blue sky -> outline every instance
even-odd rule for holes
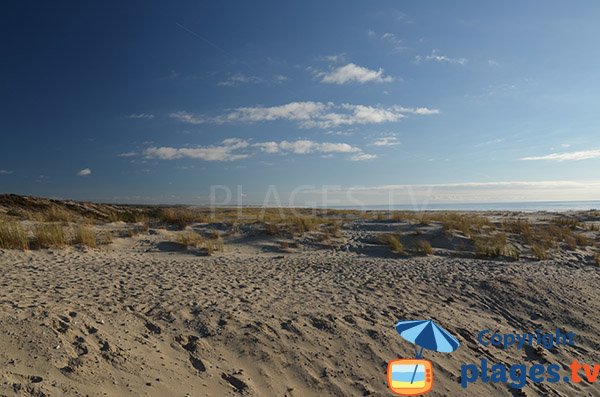
[[[382,204],[386,203],[557,200],[600,200],[600,111],[600,53],[595,50],[600,32],[600,3],[589,1],[450,2],[442,1],[340,1],[114,2],[45,2],[11,1],[1,4],[0,127],[0,191],[5,192],[101,201],[202,204],[210,201],[211,193],[223,203],[230,192],[232,202],[300,204]]]

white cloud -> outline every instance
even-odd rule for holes
[[[253,146],[260,148],[263,152],[270,153],[276,153],[280,152],[279,143],[271,141],[270,142],[266,142],[258,143],[254,144]]]
[[[335,63],[344,62],[346,58],[346,54],[344,53],[340,53],[338,54],[334,54],[321,57],[320,59],[331,63]]]
[[[6,175],[11,174],[14,172],[12,171],[2,169],[0,169],[0,175]]]
[[[437,109],[432,109],[424,107],[413,108],[409,108],[400,106],[394,106],[393,108],[396,112],[403,113],[408,113],[418,115],[431,115],[438,114],[441,112]]]
[[[304,121],[309,120],[325,110],[330,105],[317,102],[292,102],[284,105],[269,107],[245,107],[239,108],[223,116],[218,117],[214,120],[218,123],[235,122],[255,122],[264,121],[287,120],[293,120]]]
[[[388,107],[347,104],[336,105],[332,103],[308,102],[293,102],[279,106],[265,107],[246,107],[238,108],[217,117],[208,117],[204,115],[197,115],[183,111],[171,113],[170,117],[182,122],[191,124],[214,123],[218,124],[231,123],[248,123],[283,120],[296,121],[304,128],[324,128],[328,129],[343,126],[370,124],[375,124],[398,121],[408,114],[421,115],[429,115],[438,114],[439,110],[422,107],[418,108],[409,108],[395,105]]]
[[[216,84],[220,86],[233,87],[242,84],[254,84],[262,82],[262,79],[255,76],[249,76],[241,73],[237,73],[232,75],[227,79]]]
[[[419,55],[415,57],[416,62],[419,63],[423,61],[445,62],[447,63],[465,65],[469,60],[465,58],[452,58],[445,55],[439,54],[437,50],[433,49],[430,55],[424,56]]]
[[[391,76],[385,76],[383,69],[373,70],[350,63],[348,64],[337,68],[328,73],[324,73],[320,74],[323,83],[335,84],[339,85],[349,83],[360,83],[362,84],[370,82],[384,83],[385,82],[393,82],[394,78]]]
[[[359,154],[352,156],[350,160],[353,161],[368,161],[377,158],[377,155],[364,153],[359,153]]]
[[[536,156],[524,157],[520,160],[534,161],[545,160],[562,162],[563,161],[577,161],[589,159],[600,158],[600,149],[595,149],[593,150],[589,150],[569,152],[559,153],[553,153],[546,155],[540,156]]]
[[[369,145],[372,146],[393,146],[400,145],[400,143],[396,137],[392,136],[387,136],[389,137],[384,137],[377,139]]]
[[[90,168],[85,168],[81,170],[76,174],[79,176],[86,177],[92,174],[92,172]]]
[[[249,146],[248,142],[244,140],[236,138],[231,138],[222,141],[221,145],[213,146],[201,146],[190,148],[158,147],[149,147],[143,151],[143,155],[147,158],[151,158],[165,160],[172,160],[184,158],[189,158],[207,161],[232,161],[246,158],[250,155],[243,153],[236,153],[237,150],[245,148]]]
[[[258,143],[252,145],[259,148],[264,152],[268,153],[291,152],[295,154],[324,153],[353,153],[360,152],[360,149],[349,144],[345,143],[316,142],[309,140],[284,141],[278,142],[273,141]]]
[[[205,123],[208,121],[207,120],[196,115],[189,113],[185,111],[177,111],[179,112],[174,112],[169,114],[169,118],[170,117],[177,120],[178,121],[190,124],[200,124]]]
[[[402,39],[401,39],[395,34],[390,32],[386,32],[380,35],[379,35],[373,30],[369,29],[367,32],[367,36],[373,39],[378,38],[383,42],[387,43],[389,45],[393,48],[394,52],[398,52],[402,51],[406,48],[404,44]]]
[[[155,116],[153,114],[145,113],[137,113],[132,114],[129,114],[127,117],[131,119],[153,119]]]
[[[135,152],[124,152],[126,153],[121,153],[116,156],[121,157],[133,157],[139,154]]]
[[[381,40],[388,42],[393,48],[396,51],[401,51],[405,49],[405,47],[403,43],[403,39],[398,38],[395,34],[387,32],[381,36]]]

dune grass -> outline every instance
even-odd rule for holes
[[[456,231],[460,232],[465,236],[470,237],[475,234],[481,233],[486,229],[492,229],[493,225],[488,218],[474,214],[452,213],[442,213],[431,216],[431,220],[441,222],[445,231],[450,233]]]
[[[433,254],[433,249],[431,245],[428,241],[424,240],[416,240],[413,246],[413,250],[417,253],[423,255],[428,256]]]
[[[223,241],[219,238],[213,239],[208,239],[195,232],[191,231],[185,231],[177,234],[177,242],[187,247],[200,248],[204,248],[208,254],[212,254],[215,252],[222,252],[224,249],[224,245]]]
[[[15,222],[0,222],[0,249],[11,249],[26,250],[29,248],[29,244],[27,234],[20,224]]]
[[[203,247],[209,255],[213,254],[215,252],[223,252],[224,250],[224,244],[222,240],[218,239],[216,240],[205,240]]]
[[[542,245],[537,244],[533,244],[532,247],[532,251],[534,255],[534,257],[538,260],[546,260],[550,257],[549,256],[547,248]]]
[[[34,235],[37,246],[41,248],[56,248],[63,247],[67,245],[63,226],[61,224],[53,223],[42,223],[35,226],[34,231]]]
[[[508,242],[506,234],[501,232],[488,236],[477,236],[473,238],[473,240],[475,247],[475,253],[477,257],[490,258],[495,258],[503,256],[518,260],[520,256],[518,249],[512,245],[508,244]]]
[[[386,245],[394,252],[401,254],[405,254],[405,248],[396,235],[388,233],[384,233],[379,235],[379,240],[382,244]]]
[[[201,235],[195,232],[191,231],[185,231],[177,234],[177,242],[187,247],[200,248],[204,244],[205,240]]]
[[[95,231],[91,228],[87,226],[83,225],[78,225],[75,230],[73,241],[73,244],[77,244],[86,246],[94,248],[97,247],[97,242],[96,235]]]
[[[67,210],[63,208],[59,207],[53,205],[46,209],[47,210],[42,211],[43,219],[46,222],[72,222],[75,218],[74,214]]]
[[[198,223],[207,222],[208,220],[207,216],[199,211],[192,209],[175,207],[173,208],[165,208],[161,210],[158,214],[158,219],[163,222],[177,227],[180,229],[184,229],[185,227],[190,225],[194,223]]]
[[[273,223],[265,223],[265,233],[270,236],[276,236],[280,235],[280,229],[278,225]]]

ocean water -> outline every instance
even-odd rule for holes
[[[583,211],[596,209],[600,210],[600,200],[596,201],[559,201],[537,202],[510,202],[488,203],[442,203],[424,204],[418,203],[414,205],[410,204],[400,205],[376,205],[354,206],[333,206],[328,208],[369,210],[411,210],[415,211],[434,210],[480,211],[509,211],[532,212],[544,211],[551,212],[578,211]]]

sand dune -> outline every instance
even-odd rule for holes
[[[15,396],[387,396],[385,369],[389,359],[414,357],[414,349],[393,330],[396,320],[432,318],[458,337],[463,346],[451,355],[427,352],[424,357],[434,362],[435,386],[431,396],[600,395],[600,387],[592,384],[534,384],[530,382],[521,392],[502,384],[473,383],[466,392],[459,386],[460,363],[477,363],[483,356],[495,363],[570,363],[574,357],[586,362],[600,362],[598,335],[600,331],[598,291],[600,268],[588,259],[592,251],[581,250],[545,261],[477,259],[451,250],[460,238],[444,241],[439,226],[421,226],[422,232],[436,242],[434,256],[398,256],[379,244],[374,237],[383,231],[409,227],[403,222],[353,221],[344,225],[341,237],[320,245],[298,237],[296,247],[281,247],[274,237],[242,230],[225,236],[225,251],[208,256],[176,244],[167,245],[169,231],[152,229],[133,237],[114,239],[111,245],[96,248],[76,247],[27,251],[0,250],[0,395]],[[483,347],[474,340],[482,328],[510,333],[563,328],[577,333],[577,345],[541,352],[532,349],[504,351],[494,347]]]

